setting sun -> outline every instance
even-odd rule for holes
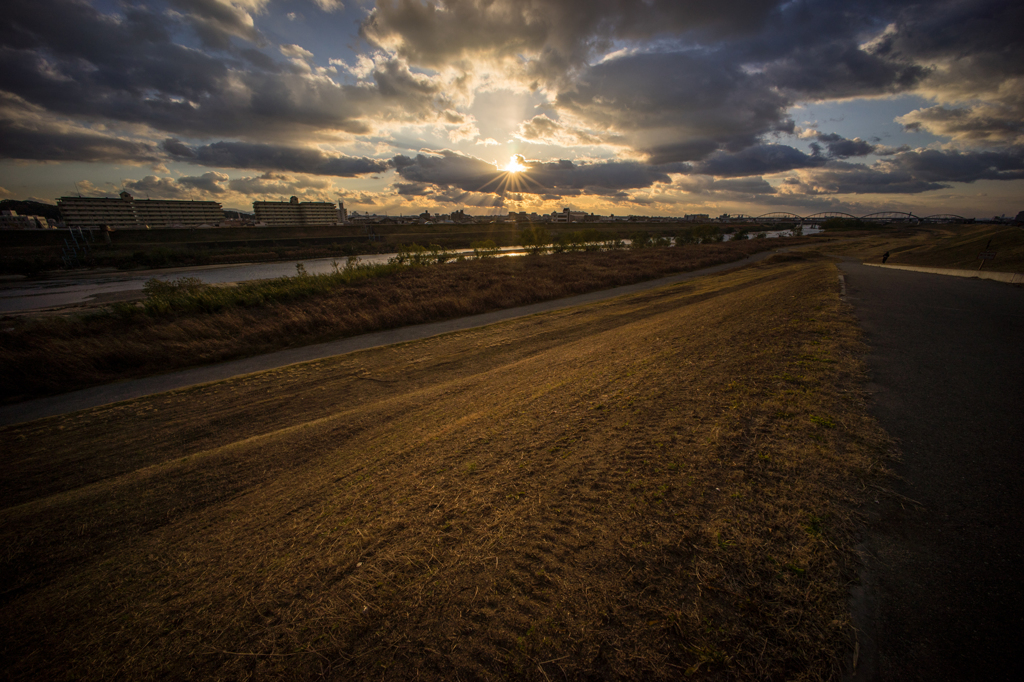
[[[508,163],[504,166],[503,171],[510,173],[519,173],[527,170],[527,167],[524,163],[525,160],[523,156],[516,154],[511,157]]]

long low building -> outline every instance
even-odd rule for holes
[[[293,196],[288,202],[257,201],[253,203],[256,223],[271,226],[300,226],[337,225],[343,220],[342,215],[343,209],[330,202],[299,202],[298,198]]]
[[[95,228],[106,225],[116,229],[135,229],[189,227],[219,224],[225,217],[221,204],[213,201],[137,200],[127,192],[122,192],[119,198],[98,198],[62,197],[57,200],[64,222],[70,227]]]

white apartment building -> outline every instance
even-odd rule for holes
[[[344,209],[337,206],[330,202],[299,202],[298,198],[293,196],[288,202],[281,202],[257,201],[253,203],[256,223],[271,226],[299,226],[338,225],[341,221],[341,213]]]
[[[70,227],[97,228],[105,224],[115,229],[133,229],[191,227],[202,225],[216,225],[225,219],[221,204],[211,201],[136,200],[127,192],[122,192],[119,198],[99,198],[61,197],[56,201],[66,224]]]

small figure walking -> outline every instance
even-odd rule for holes
[[[883,256],[882,258],[882,262],[884,265],[890,256],[890,252],[887,251]]]

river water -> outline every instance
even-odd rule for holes
[[[297,275],[296,265],[302,263],[308,274],[333,273],[335,263],[344,268],[346,258],[322,258],[290,261],[190,267],[144,271],[95,273],[83,272],[42,280],[20,280],[0,282],[0,314],[41,310],[56,307],[134,299],[140,297],[146,280],[154,278],[165,282],[185,277],[195,277],[212,284],[230,283]],[[359,256],[358,261],[365,264],[386,263],[395,253]],[[520,255],[524,252],[517,247],[504,247],[499,255],[509,256]],[[767,238],[792,236],[789,230],[766,231]],[[805,228],[804,234],[812,234],[820,231],[816,226]],[[453,253],[471,255],[472,250],[457,250]]]
[[[93,273],[85,272],[41,280],[20,280],[0,282],[0,313],[24,312],[57,307],[118,300],[127,300],[140,297],[145,283],[153,277],[164,282],[186,277],[195,277],[212,284],[230,283],[297,275],[296,266],[301,263],[308,274],[333,273],[335,263],[344,268],[348,259],[341,257],[258,263],[188,267],[145,271]],[[358,262],[364,264],[386,263],[395,253],[359,256]],[[520,249],[513,247],[503,249],[501,255],[519,255]],[[471,250],[458,250],[453,253],[473,254]]]

